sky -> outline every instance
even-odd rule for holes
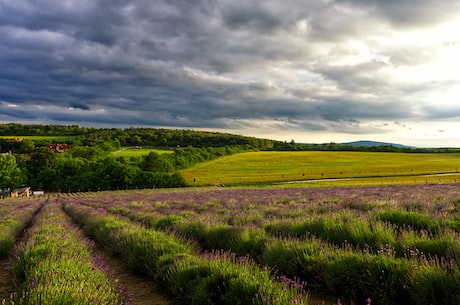
[[[460,1],[455,0],[189,0],[0,0],[0,122],[55,124],[103,127],[156,127],[216,131],[301,143],[337,143],[361,140],[383,141],[421,147],[460,147]]]

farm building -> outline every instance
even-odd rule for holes
[[[33,196],[43,196],[44,194],[44,190],[34,190],[32,193]]]
[[[30,192],[30,187],[24,186],[21,187],[16,189],[11,192],[11,197],[15,198],[18,197],[30,197],[31,190]]]
[[[10,197],[11,196],[11,192],[10,188],[5,188],[1,189],[0,187],[0,198]]]

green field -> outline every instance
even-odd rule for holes
[[[353,152],[255,152],[243,153],[224,157],[180,171],[189,184],[200,185],[262,183],[285,183],[302,182],[311,184],[332,185],[404,184],[425,183],[446,183],[455,182],[460,179],[458,171],[460,167],[460,154],[426,154],[404,153]]]
[[[147,155],[151,152],[154,152],[159,154],[172,153],[174,152],[171,150],[160,149],[146,148],[141,148],[141,149],[133,147],[126,147],[116,151],[112,152],[112,155],[118,157],[123,157],[127,158],[134,157],[140,157],[146,155]]]

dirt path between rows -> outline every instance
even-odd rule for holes
[[[131,294],[132,298],[131,305],[177,305],[171,299],[153,279],[147,276],[131,270],[126,266],[120,258],[114,257],[107,252],[99,247],[95,246],[94,254],[100,256],[110,272],[118,282],[117,284],[123,289],[123,295]],[[0,305],[3,300],[9,300],[10,296],[16,289],[11,270],[11,261],[8,259],[0,260]]]
[[[109,270],[118,281],[118,285],[124,289],[123,294],[131,294],[132,298],[131,305],[176,305],[161,287],[161,286],[150,277],[146,275],[134,271],[128,268],[121,259],[112,255],[107,251],[106,251],[99,246],[95,245],[94,250],[96,255],[100,256]]]
[[[0,260],[0,305],[3,299],[7,300],[10,298],[10,294],[14,292],[15,291],[15,287],[11,271],[11,263],[8,258],[6,259]]]

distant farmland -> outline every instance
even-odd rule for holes
[[[446,183],[457,182],[460,178],[458,171],[460,167],[460,154],[432,154],[363,152],[252,152],[223,157],[209,162],[198,164],[196,166],[180,171],[190,185],[239,184],[290,183],[297,182],[314,183],[324,185],[336,184],[343,185],[438,183]]]
[[[146,148],[142,148],[129,147],[116,151],[112,152],[112,155],[118,157],[123,157],[127,158],[132,157],[138,157],[142,156],[147,155],[151,152],[154,152],[160,154],[169,153],[173,153],[173,151],[171,150],[160,149]]]

